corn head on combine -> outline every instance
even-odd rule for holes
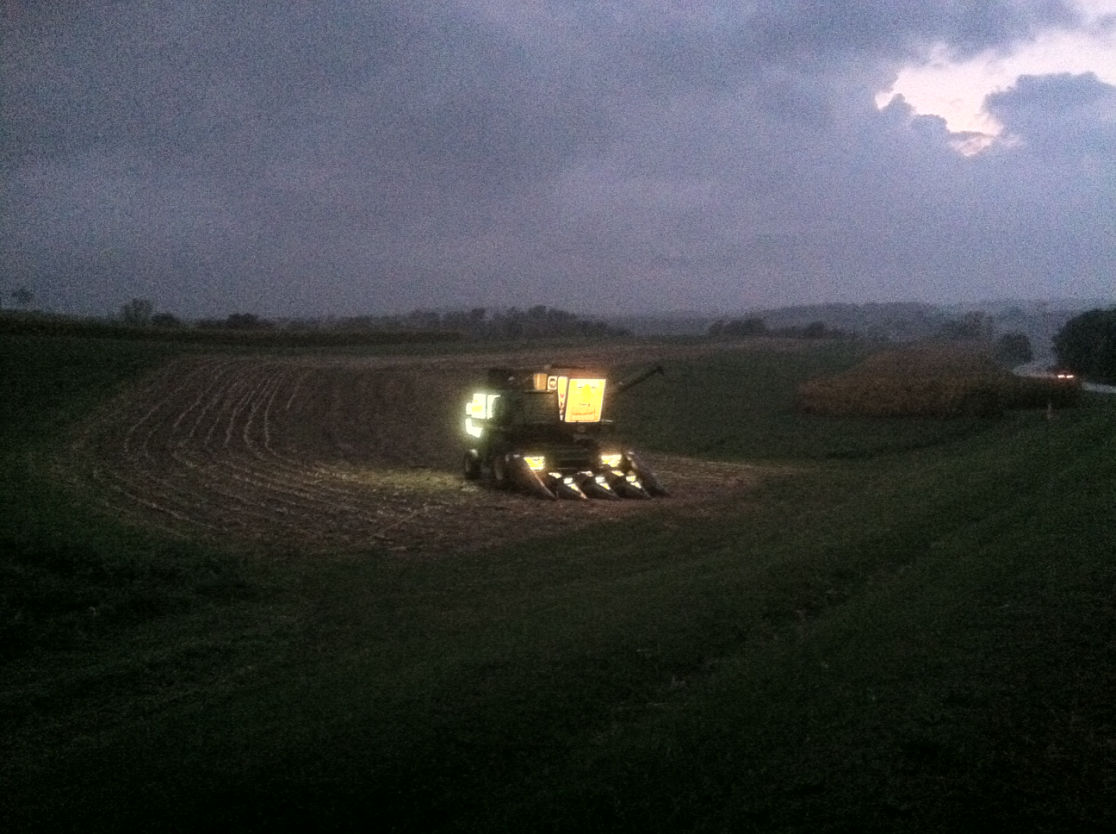
[[[643,498],[668,494],[651,470],[616,438],[612,421],[603,418],[607,381],[603,373],[579,367],[548,367],[537,372],[494,368],[489,370],[487,385],[474,393],[465,406],[465,431],[470,444],[464,455],[464,477],[472,481],[488,477],[497,488],[517,488],[544,498],[598,499]],[[613,386],[612,397],[663,370],[657,365]]]

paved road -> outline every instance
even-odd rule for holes
[[[1036,360],[1016,367],[1012,370],[1016,375],[1030,377],[1049,377],[1053,376],[1050,370],[1050,359]],[[1082,389],[1091,392],[1107,394],[1116,394],[1116,386],[1086,382],[1082,382]]]

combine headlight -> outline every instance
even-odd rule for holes
[[[545,456],[541,455],[524,455],[523,459],[529,468],[533,471],[541,471],[545,469]]]
[[[483,428],[474,423],[472,417],[466,417],[464,427],[466,433],[471,436],[480,439],[483,435]]]
[[[600,458],[600,462],[602,467],[610,469],[616,469],[620,467],[623,455],[620,453],[613,453],[601,453]]]

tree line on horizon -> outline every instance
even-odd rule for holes
[[[971,311],[960,316],[943,320],[931,338],[937,341],[990,346],[993,357],[1006,364],[1016,364],[1029,361],[1034,357],[1028,336],[1020,331],[1010,331],[995,337],[995,325],[992,317],[980,311]],[[719,318],[708,327],[707,336],[714,339],[736,339],[760,337],[775,337],[805,339],[832,339],[863,338],[859,333],[829,326],[823,320],[816,320],[804,325],[793,325],[771,328],[760,315],[728,320]],[[874,341],[892,341],[885,337],[873,336]]]
[[[492,310],[482,307],[461,311],[440,311],[417,309],[405,314],[292,319],[276,321],[251,313],[235,312],[223,318],[207,318],[186,322],[167,312],[155,313],[152,301],[145,299],[133,299],[121,307],[120,320],[127,325],[141,327],[194,328],[204,330],[260,331],[281,329],[302,331],[373,332],[391,331],[452,332],[472,339],[529,339],[572,336],[591,337],[618,337],[630,335],[629,331],[598,320],[586,319],[568,311],[537,304],[527,309],[512,307]]]
[[[200,331],[267,332],[302,334],[328,334],[332,342],[349,333],[377,334],[372,339],[392,333],[415,334],[428,333],[433,338],[457,338],[503,340],[572,337],[606,338],[631,336],[629,329],[545,305],[492,309],[480,307],[456,311],[413,310],[404,314],[271,320],[253,313],[233,312],[223,318],[206,318],[194,321],[184,320],[167,311],[156,312],[152,300],[136,297],[120,307],[118,316],[100,320],[104,324],[140,329],[159,328]],[[1116,307],[1090,310],[1069,318],[1052,339],[1057,364],[1081,376],[1096,380],[1116,381]],[[1035,358],[1028,334],[1016,329],[997,334],[997,318],[980,311],[971,311],[958,316],[943,316],[927,335],[931,340],[982,345],[1004,364],[1019,364]],[[707,339],[774,337],[809,339],[860,338],[884,342],[896,341],[887,335],[837,327],[820,319],[807,323],[771,327],[763,317],[756,315],[737,318],[718,318],[704,330]],[[59,321],[70,318],[27,309],[34,298],[34,292],[23,286],[9,294],[24,310],[16,315]],[[14,311],[0,307],[6,321]]]
[[[824,321],[817,320],[803,326],[789,326],[770,328],[762,317],[750,316],[740,319],[718,319],[711,324],[706,332],[708,336],[715,339],[732,339],[768,336],[811,339],[830,338],[844,338],[856,335],[840,329],[828,326]]]

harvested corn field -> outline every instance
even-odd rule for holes
[[[55,460],[56,471],[74,487],[92,497],[111,513],[181,535],[265,548],[319,551],[369,548],[439,552],[474,549],[517,538],[542,536],[649,510],[648,502],[546,502],[465,482],[460,475],[462,405],[469,387],[491,363],[531,361],[518,356],[360,358],[346,357],[216,357],[177,358],[119,397],[79,428],[66,454]],[[757,469],[740,464],[714,464],[674,457],[650,456],[651,462],[676,497],[665,499],[667,510],[744,492],[757,482]],[[621,350],[603,358],[610,363],[631,362],[638,354]],[[603,361],[600,354],[568,361]]]

